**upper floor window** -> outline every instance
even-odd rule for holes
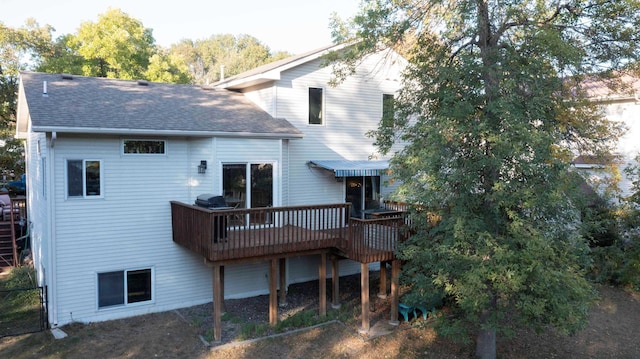
[[[309,124],[318,125],[323,124],[323,89],[319,88],[309,87],[309,102],[308,106],[309,116]]]
[[[101,160],[67,160],[67,197],[97,197],[101,196]]]
[[[382,124],[387,126],[391,125],[394,117],[394,110],[395,112],[394,103],[394,94],[383,94],[382,101]]]
[[[128,140],[126,139],[122,141],[123,145],[123,154],[165,154],[166,141],[162,140]]]

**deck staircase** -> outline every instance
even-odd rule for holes
[[[10,221],[0,221],[0,270],[9,267],[15,266],[16,256],[13,237],[12,224]]]

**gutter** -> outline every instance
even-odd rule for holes
[[[55,143],[57,136],[57,132],[51,132],[49,153],[47,157],[47,171],[49,175],[45,176],[46,184],[45,182],[48,207],[47,214],[49,226],[48,232],[49,242],[49,248],[48,252],[49,258],[49,271],[48,269],[49,279],[44,278],[50,289],[48,308],[51,315],[51,323],[53,327],[57,327],[58,319],[57,296],[58,293],[56,280],[57,276],[56,235],[55,230],[55,218],[53,214],[55,209],[55,194],[53,191],[54,186],[53,183],[55,176]]]
[[[104,128],[68,127],[42,126],[33,126],[31,131],[36,132],[68,133],[85,134],[124,135],[144,135],[157,136],[161,135],[168,136],[201,137],[248,138],[283,139],[296,139],[303,138],[304,134],[300,132],[270,133],[242,132],[208,131],[192,131],[170,130],[140,129]]]

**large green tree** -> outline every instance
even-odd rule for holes
[[[10,28],[0,22],[0,179],[11,179],[11,175],[18,176],[24,173],[24,163],[22,142],[14,138],[15,130],[16,97],[18,91],[19,71],[29,68],[30,64],[38,62],[40,53],[50,51],[52,26],[40,26],[35,20],[30,19],[21,28]]]
[[[450,0],[367,0],[352,23],[355,37],[349,38],[342,23],[334,22],[338,37],[357,40],[336,68],[338,76],[349,75],[349,66],[381,45],[404,49],[409,61],[402,89],[396,99],[396,116],[382,120],[378,129],[372,133],[383,152],[399,141],[407,145],[392,158],[392,173],[403,182],[398,192],[411,204],[415,232],[399,250],[398,256],[406,261],[404,279],[412,288],[412,300],[426,302],[442,294],[453,312],[439,317],[439,332],[466,338],[475,332],[477,355],[484,358],[496,357],[496,335],[511,333],[519,325],[541,329],[550,324],[563,333],[583,327],[594,292],[584,277],[587,242],[577,234],[578,221],[571,197],[575,186],[571,181],[569,161],[577,154],[600,155],[609,152],[620,131],[585,97],[588,81],[597,76],[608,77],[632,70],[640,54],[637,29],[640,25],[640,2],[633,0]]]
[[[99,15],[97,22],[83,22],[75,34],[67,34],[58,38],[49,54],[44,55],[42,64],[38,67],[39,71],[55,73],[67,73],[87,76],[106,77],[124,79],[145,79],[153,81],[187,83],[191,81],[187,67],[184,61],[157,47],[150,28],[145,28],[140,20],[133,18],[119,9],[112,8]]]
[[[185,39],[171,46],[170,54],[183,58],[189,68],[195,83],[200,84],[212,83],[220,80],[224,72],[224,77],[229,77],[279,59],[290,56],[286,53],[279,53],[271,54],[270,49],[253,36],[245,35],[236,36],[229,34],[219,34],[200,40],[193,40]]]

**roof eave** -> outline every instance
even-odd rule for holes
[[[259,74],[245,78],[230,81],[230,82],[217,85],[218,87],[230,90],[239,90],[250,87],[274,81],[280,80],[281,76],[281,71],[271,71]]]
[[[158,136],[165,136],[204,137],[219,137],[256,138],[279,139],[298,139],[303,138],[303,134],[294,132],[286,133],[268,133],[246,132],[203,131],[164,130],[150,129],[132,129],[110,128],[96,128],[74,127],[40,126],[35,126],[31,128],[33,132],[53,132],[62,133],[85,134],[120,135]]]
[[[638,95],[631,96],[627,95],[616,96],[614,95],[607,96],[591,97],[590,100],[597,103],[605,103],[603,104],[612,103],[625,103],[629,102],[640,103],[640,96]]]
[[[16,116],[16,138],[26,138],[28,130],[29,113],[29,109],[26,102],[24,87],[21,78],[19,82],[19,87],[17,103]]]

